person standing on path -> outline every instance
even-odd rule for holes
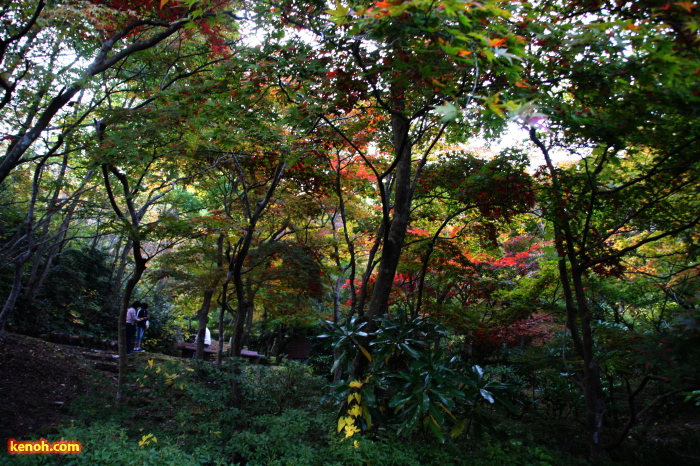
[[[140,303],[140,306],[137,311],[136,326],[136,333],[135,346],[134,351],[140,352],[144,352],[146,350],[141,349],[141,344],[145,331],[148,327],[148,323],[149,315],[148,311],[149,305],[146,303]]]
[[[137,320],[137,313],[136,309],[140,307],[140,303],[135,300],[127,310],[126,321],[126,334],[127,354],[132,355],[133,353],[135,332]]]

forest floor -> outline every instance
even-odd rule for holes
[[[54,430],[59,425],[71,419],[70,406],[71,402],[76,396],[84,394],[94,386],[94,379],[100,379],[106,383],[117,374],[112,374],[112,365],[105,361],[113,360],[112,352],[87,349],[51,343],[27,336],[3,332],[0,342],[0,441],[13,438],[44,436]],[[115,396],[105,392],[104,397]]]
[[[58,427],[81,417],[81,413],[76,411],[74,399],[89,394],[101,405],[108,409],[115,398],[117,362],[113,351],[90,349],[53,343],[18,334],[4,333],[0,339],[0,442],[5,442],[9,439],[38,439],[56,432]],[[669,464],[663,458],[672,458],[675,465],[699,464],[700,454],[698,408],[688,403],[667,404],[654,421],[647,424],[618,451],[613,456],[624,464],[631,458],[637,457],[636,464]],[[149,410],[149,398],[142,389],[137,396],[144,402],[138,409],[139,422],[162,424],[175,418],[173,413],[161,413],[155,406]],[[169,357],[152,353],[134,355],[138,358]],[[537,432],[533,435],[538,436],[547,431],[543,426],[532,426]],[[668,408],[676,415],[663,414]]]

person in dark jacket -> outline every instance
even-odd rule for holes
[[[146,303],[141,303],[139,308],[137,309],[136,328],[136,333],[135,346],[134,351],[140,352],[144,352],[146,350],[141,349],[141,344],[145,331],[148,327],[149,314],[148,311],[149,305]]]

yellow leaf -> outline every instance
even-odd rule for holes
[[[372,358],[370,354],[362,345],[358,345],[361,351],[367,359],[371,362],[372,360]]]
[[[359,430],[354,424],[352,425],[346,425],[344,429],[345,431],[345,438],[347,438],[352,436],[356,433],[360,431]]]
[[[355,404],[352,408],[348,410],[348,413],[350,416],[357,417],[359,416],[363,413],[359,404]]]
[[[142,446],[148,445],[149,441],[157,442],[157,439],[152,435],[154,434],[149,434],[142,436],[142,438],[137,445]]]
[[[361,388],[363,385],[363,383],[359,381],[353,381],[348,385],[352,388]]]
[[[354,422],[352,418],[348,416],[349,417],[340,417],[338,421],[338,426],[337,431],[339,432],[349,425],[353,425],[353,421]]]
[[[439,405],[452,419],[456,422],[458,422],[455,416],[451,413],[449,409],[447,409],[444,405],[440,403]]]
[[[146,362],[148,362],[149,369],[152,369],[153,368],[154,360],[152,359],[150,359]]]
[[[171,0],[161,0],[160,4],[160,8],[162,9],[164,5],[165,5]]]

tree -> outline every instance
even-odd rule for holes
[[[196,127],[196,110],[190,110],[190,119],[183,118],[176,105],[170,105],[168,101],[168,86],[162,86],[162,93],[156,97],[136,101],[133,108],[118,106],[105,113],[105,118],[96,123],[96,144],[91,155],[93,159],[101,168],[107,198],[116,218],[116,227],[126,238],[133,259],[133,268],[125,286],[121,299],[119,324],[120,358],[120,388],[127,368],[125,337],[126,314],[133,292],[146,269],[147,262],[164,250],[171,248],[192,231],[187,223],[170,212],[164,201],[167,195],[201,173],[184,165],[174,154],[192,157],[201,146],[201,138],[192,136]],[[176,76],[170,84],[195,75],[211,62],[197,64],[191,56],[188,65],[193,65],[194,71]],[[144,73],[140,85],[147,87],[152,75]],[[120,123],[126,118],[130,122],[127,127]],[[164,122],[170,123],[165,131],[162,126]],[[210,294],[205,301],[205,308],[211,298]],[[211,165],[201,169],[206,172]]]
[[[518,56],[522,50],[523,42],[509,31],[507,18],[511,14],[494,3],[468,4],[446,1],[437,3],[417,2],[394,4],[381,2],[369,7],[363,4],[337,5],[335,10],[321,11],[322,7],[300,8],[293,4],[279,8],[279,20],[315,33],[318,43],[312,46],[300,40],[269,44],[274,48],[284,50],[283,57],[290,66],[284,71],[283,88],[301,114],[319,116],[324,124],[338,132],[347,144],[348,150],[358,153],[374,177],[375,196],[382,208],[382,221],[377,237],[379,259],[371,297],[366,308],[361,303],[358,309],[370,332],[376,328],[376,319],[387,312],[389,299],[411,215],[416,183],[436,143],[452,128],[455,135],[480,125],[470,117],[486,114],[503,114],[505,106],[501,92],[508,91],[507,83],[518,80]],[[383,154],[376,163],[361,146],[356,145],[345,121],[361,120],[382,123],[369,150]],[[353,371],[353,377],[361,378],[368,360],[359,351]],[[374,269],[374,261],[368,261],[368,272]],[[460,125],[449,126],[452,121],[459,121]]]
[[[69,3],[47,7],[45,0],[40,0],[29,10],[25,1],[10,2],[3,9],[3,37],[0,41],[0,59],[4,70],[0,85],[4,92],[0,108],[4,108],[15,99],[21,98],[26,88],[38,87],[30,94],[35,102],[23,106],[24,121],[15,128],[9,128],[5,138],[10,141],[0,164],[0,185],[4,182],[11,171],[24,161],[25,153],[48,129],[55,116],[84,89],[92,78],[120,65],[131,56],[154,47],[182,30],[189,24],[204,24],[221,10],[221,4],[214,3],[201,6],[198,14],[180,6],[160,9],[155,2],[133,2],[95,3],[93,12],[96,24],[92,24],[92,29],[81,37],[78,31],[64,28],[72,22],[83,28],[89,24],[89,16]],[[26,72],[34,68],[42,71],[42,67],[33,67],[32,61],[39,59],[42,50],[53,46],[52,60],[62,52],[72,52],[64,38],[77,35],[81,47],[74,52],[84,57],[94,53],[95,57],[89,65],[81,70],[76,70],[75,63],[65,67],[56,74],[70,73],[64,86],[46,80],[46,76]],[[94,110],[94,106],[87,108],[78,121],[84,120]],[[66,134],[59,133],[56,143],[61,144]],[[59,23],[52,22],[55,17],[67,20]],[[62,66],[56,61],[52,61],[50,66]],[[62,129],[69,133],[74,125]],[[59,90],[52,93],[52,87]],[[54,74],[51,69],[47,76]]]
[[[697,207],[697,139],[700,134],[695,124],[700,101],[695,94],[694,73],[699,64],[696,46],[686,29],[694,20],[694,13],[680,4],[657,5],[651,2],[579,3],[572,5],[547,2],[533,10],[523,23],[523,29],[534,36],[539,48],[532,51],[531,73],[523,92],[541,99],[548,115],[551,132],[547,134],[533,127],[529,130],[530,138],[546,159],[545,178],[539,199],[546,217],[553,222],[555,244],[560,258],[559,271],[566,301],[568,325],[577,351],[584,360],[583,381],[592,462],[619,444],[626,432],[609,442],[604,438],[605,402],[599,362],[596,358],[591,299],[585,285],[587,275],[620,276],[624,270],[624,260],[644,246],[682,235],[700,222]],[[582,161],[565,170],[554,166],[552,152],[560,148],[578,155]],[[545,32],[556,21],[557,27]]]
[[[138,73],[130,76],[126,62],[174,38],[181,42],[193,35],[192,29],[200,29],[221,53],[223,44],[212,29],[224,4],[213,2],[194,12],[182,6],[163,7],[155,2],[122,2],[90,4],[87,8],[78,8],[70,2],[52,5],[40,0],[36,2],[9,1],[2,9],[2,34],[0,38],[0,87],[4,93],[0,102],[3,124],[2,148],[5,152],[0,161],[0,185],[4,185],[10,174],[26,162],[38,161],[31,192],[35,193],[26,208],[25,221],[19,224],[14,240],[2,246],[15,265],[13,284],[0,313],[0,325],[7,319],[21,291],[23,268],[37,250],[54,254],[60,241],[53,243],[37,242],[34,231],[47,223],[35,223],[36,196],[40,193],[44,168],[54,157],[63,156],[62,179],[68,164],[68,155],[76,153],[76,146],[83,146],[76,135],[95,111],[106,104],[110,106],[113,94],[124,91],[123,84],[138,77]],[[78,197],[71,202],[59,203],[54,200],[47,210],[47,220],[61,207],[69,211],[75,207]],[[169,69],[160,80],[161,87],[166,87],[183,75],[168,79]],[[89,64],[83,66],[80,57],[94,57]],[[97,89],[100,78],[107,82],[104,89]],[[71,63],[64,56],[73,57]],[[70,223],[70,213],[65,220]],[[41,284],[35,280],[30,285]]]

